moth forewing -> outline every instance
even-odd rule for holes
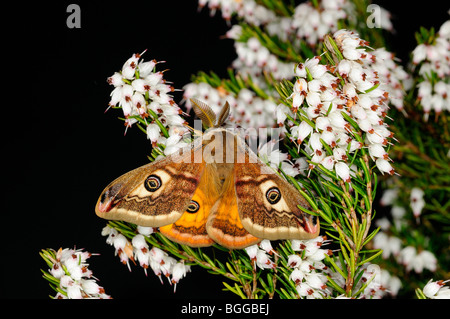
[[[257,156],[248,148],[238,145],[238,152],[239,156],[245,156],[245,160],[238,158],[234,169],[236,188],[236,194],[239,213],[243,226],[248,232],[257,237],[273,240],[284,239],[307,239],[316,237],[319,232],[319,224],[308,215],[302,212],[296,205],[300,205],[306,208],[311,209],[308,203],[293,186],[279,176],[269,167],[257,158]],[[250,159],[254,159],[256,163],[248,163]],[[271,195],[278,195],[274,197]]]
[[[95,210],[98,216],[110,220],[121,220],[143,226],[158,227],[175,222],[185,211],[198,185],[205,167],[205,163],[192,163],[192,159],[196,158],[196,153],[203,151],[201,144],[190,148],[190,152],[176,153],[143,166],[129,172],[116,179],[105,188],[98,200]]]

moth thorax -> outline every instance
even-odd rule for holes
[[[203,135],[203,146],[204,144],[203,153],[204,159],[207,164],[216,163],[220,164],[225,163],[232,164],[236,162],[237,156],[237,149],[236,145],[237,141],[235,135],[226,131],[222,129],[215,129]]]

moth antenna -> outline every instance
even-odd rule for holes
[[[191,100],[195,114],[202,120],[202,124],[207,128],[213,127],[216,120],[216,115],[212,109],[211,108],[211,107],[206,104],[205,103],[193,98],[189,99]]]
[[[217,120],[217,124],[214,126],[218,127],[222,126],[225,123],[229,116],[230,112],[230,106],[228,102],[229,101],[227,101],[222,108],[220,112]]]

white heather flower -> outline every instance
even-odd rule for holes
[[[420,99],[424,99],[431,96],[432,94],[432,86],[431,82],[427,81],[422,81],[424,82],[421,82],[417,85],[418,89],[418,96]]]
[[[138,224],[137,229],[138,233],[144,235],[144,236],[148,236],[152,234],[154,232],[154,228],[150,227],[139,226]]]
[[[337,70],[342,77],[347,78],[351,70],[353,65],[351,61],[344,59],[340,61],[338,65]]]
[[[178,283],[180,279],[182,279],[191,268],[182,262],[178,262],[164,251],[156,247],[150,248],[147,243],[146,236],[150,236],[155,230],[151,227],[136,226],[138,233],[130,241],[115,229],[107,225],[102,231],[102,236],[108,236],[107,243],[115,247],[116,249],[116,254],[118,254],[122,262],[127,265],[130,270],[129,259],[138,261],[140,266],[144,269],[145,274],[147,275],[147,269],[151,268],[156,276],[158,276],[162,284],[161,274],[167,277],[170,283]],[[169,278],[172,274],[172,279]]]
[[[427,250],[423,250],[418,253],[415,247],[411,246],[407,246],[400,251],[399,258],[399,262],[405,265],[407,271],[413,270],[417,273],[422,273],[423,269],[427,269],[431,271],[435,271],[437,266],[437,260],[433,253]]]
[[[166,254],[163,257],[162,261],[160,264],[160,269],[162,273],[168,280],[171,283],[170,277],[172,273],[173,269],[177,262],[175,258],[171,257]]]
[[[51,269],[49,271],[51,275],[57,279],[59,279],[65,274],[64,270],[61,266],[60,263],[55,263]]]
[[[413,55],[413,64],[417,64],[427,59],[430,60],[436,60],[436,52],[433,46],[432,45],[420,44],[414,49],[412,53]]]
[[[394,220],[394,221],[401,220],[405,214],[406,213],[406,209],[405,208],[401,206],[393,205],[393,206],[391,209],[391,214]]]
[[[316,298],[323,298],[329,293],[326,285],[327,279],[326,275],[322,272],[327,267],[321,261],[332,252],[329,251],[320,247],[327,242],[324,237],[320,236],[311,240],[291,240],[291,246],[294,251],[299,251],[302,253],[290,255],[288,258],[288,266],[293,268],[289,278],[295,283],[298,292],[301,297],[312,298],[313,296]]]
[[[431,280],[425,285],[424,289],[423,287],[423,292],[425,296],[431,299],[450,299],[450,288],[444,285],[450,280],[445,281],[441,280],[435,282]]]
[[[159,264],[162,264],[164,258],[167,254],[162,250],[156,247],[153,247],[150,251],[150,257],[151,259]]]
[[[402,242],[400,238],[393,236],[389,236],[385,233],[384,232],[380,232],[374,237],[373,242],[373,244],[375,249],[382,249],[383,251],[382,255],[383,259],[388,259],[390,255],[397,256],[398,256],[401,250],[402,246]]]
[[[340,178],[346,182],[350,183],[351,182],[350,175],[350,170],[347,164],[343,162],[338,162],[334,165],[336,173]]]
[[[300,256],[295,254],[296,255],[290,255],[288,258],[288,262],[287,264],[292,268],[294,268],[298,266],[302,263],[302,260]]]
[[[344,19],[349,16],[354,15],[354,7],[351,2],[344,0],[340,0],[336,1],[322,1],[318,3],[318,7],[316,7],[309,2],[302,3],[296,7],[292,21],[292,27],[291,27],[298,37],[306,40],[308,44],[314,44],[318,41],[323,39],[326,34],[337,30],[339,20]]]
[[[381,270],[379,266],[375,264],[366,263],[361,267],[362,273],[361,277],[358,282],[354,287],[355,290],[361,289],[363,285],[367,285],[359,297],[361,299],[379,299],[384,297],[391,288],[393,292],[392,295],[395,296],[398,290],[401,285],[398,278],[391,276],[386,270]],[[338,273],[332,272],[331,277],[335,283],[344,288],[345,286],[345,279]],[[341,262],[337,261],[338,266],[342,267]]]
[[[276,266],[265,251],[261,249],[260,248],[257,252],[256,257],[256,264],[259,268],[264,269],[269,268],[274,269]]]
[[[380,200],[380,204],[384,206],[391,205],[392,205],[397,198],[398,196],[399,189],[397,188],[392,188],[384,191]]]
[[[433,283],[432,278],[426,285],[423,289],[423,293],[429,298],[433,298],[442,287],[443,286],[443,282],[441,281],[434,282]]]
[[[161,275],[161,264],[155,261],[154,259],[150,258],[149,263],[150,267],[154,273],[160,280],[161,284],[163,284],[163,281]]]
[[[278,148],[278,144],[276,140],[273,139],[259,147],[258,152],[258,156],[267,164],[275,170],[279,168],[280,164],[287,160],[289,156],[285,153],[281,152]]]
[[[157,63],[160,63],[164,61],[157,62],[156,60],[153,60],[145,62],[142,60],[141,60],[138,65],[138,69],[140,74],[140,77],[145,79],[153,73],[154,73],[154,69]]]
[[[375,158],[382,158],[386,160],[388,159],[388,155],[386,151],[385,150],[383,145],[378,143],[376,143],[368,146],[369,155],[371,156],[372,160],[375,160]]]
[[[381,279],[382,274],[378,265],[367,263],[363,266],[364,270],[361,280],[361,284],[362,283],[370,282],[367,286],[363,291],[362,298],[375,299],[381,299],[385,294],[386,287],[381,284],[382,278]]]
[[[378,158],[375,162],[378,169],[379,169],[382,174],[387,173],[391,175],[392,175],[396,172],[394,170],[388,161],[382,158]]]
[[[305,277],[305,281],[311,288],[324,290],[326,287],[327,277],[322,274],[313,272],[310,273],[310,274]]]
[[[186,276],[186,273],[190,271],[190,266],[184,264],[184,262],[178,262],[173,266],[172,273],[172,277],[171,281],[173,285],[174,283],[174,292],[176,292],[176,287],[179,281]]]
[[[299,285],[303,280],[305,276],[305,273],[298,268],[295,268],[291,273],[289,277],[289,279],[293,281],[296,285]]]
[[[320,140],[320,134],[313,132],[309,140],[309,145],[313,152],[318,155],[323,155],[319,151],[323,149],[323,146]]]
[[[227,21],[229,21],[234,13],[240,18],[244,19],[247,23],[255,25],[267,24],[273,21],[276,17],[273,11],[270,10],[263,6],[258,4],[253,0],[232,1],[226,0],[199,0],[199,8],[208,7],[211,11],[211,15],[215,14],[217,10],[220,10],[223,18]]]
[[[157,72],[153,69],[158,62],[154,60],[147,62],[140,60],[142,54],[135,54],[125,62],[121,71],[117,72],[107,79],[107,82],[115,87],[111,94],[108,110],[110,106],[121,107],[125,118],[126,129],[139,121],[135,117],[140,117],[149,127],[147,127],[147,136],[155,148],[157,139],[163,134],[155,121],[158,121],[168,129],[172,127],[177,126],[186,131],[188,130],[182,126],[186,122],[179,116],[180,110],[173,100],[169,93],[174,91],[174,88],[166,84],[163,78],[163,72]],[[149,110],[153,111],[155,115],[149,115]]]
[[[159,137],[160,137],[160,131],[161,133],[160,127],[156,124],[149,124],[147,127],[146,132],[147,130],[147,137],[151,142],[153,146],[154,147],[155,147]]]
[[[403,110],[403,101],[405,94],[405,90],[409,90],[411,83],[412,85],[411,78],[401,65],[397,64],[394,60],[395,59],[394,55],[383,48],[378,48],[370,53],[376,58],[371,64],[374,70],[378,73],[380,80],[380,87],[384,90],[389,93],[389,102],[399,110]]]
[[[72,283],[66,288],[67,292],[67,297],[70,299],[81,299],[83,298],[82,295],[81,287],[79,285]]]
[[[450,65],[448,62],[450,59],[450,39],[447,31],[450,20],[444,23],[441,28],[442,32],[438,33],[433,44],[427,44],[423,43],[418,45],[413,51],[413,62],[418,69],[419,79],[417,94],[417,99],[420,103],[421,109],[424,113],[424,119],[428,121],[429,113],[433,110],[438,116],[441,112],[450,110],[450,101],[447,93],[449,88],[448,79],[450,75]],[[438,78],[431,83],[430,79],[436,77],[433,74]]]
[[[425,269],[427,269],[433,272],[436,271],[437,265],[437,260],[433,253],[427,250],[423,250],[417,255],[417,259],[419,259],[422,261],[424,270]],[[415,268],[416,272],[421,272],[422,270],[422,266],[420,267]]]
[[[276,113],[277,117],[277,123],[279,126],[283,126],[283,124],[287,117],[287,113],[288,115],[290,111],[288,107],[283,104],[279,104],[281,105],[278,105]]]
[[[231,64],[244,77],[251,76],[254,81],[256,81],[259,86],[265,86],[264,82],[259,79],[263,77],[264,73],[270,73],[275,79],[280,80],[284,78],[291,78],[293,75],[293,64],[281,61],[259,42],[258,38],[252,37],[245,42],[235,42],[235,47],[238,58]]]
[[[411,199],[410,205],[413,211],[413,213],[414,217],[418,218],[421,214],[422,210],[423,209],[425,205],[424,196],[424,191],[419,188],[415,187],[411,189],[410,201]]]
[[[296,165],[286,161],[285,161],[281,163],[281,168],[280,168],[284,173],[285,174],[294,177],[301,173]]]
[[[113,241],[112,244],[114,246],[115,250],[115,254],[118,255],[122,263],[127,265],[129,270],[131,271],[130,264],[129,266],[129,262],[130,258],[133,262],[133,249],[132,245],[128,240],[128,239],[120,233],[115,236]]]
[[[245,250],[249,256],[251,260],[252,260],[256,261],[256,257],[258,249],[258,245],[254,244],[256,245],[252,245],[245,248]]]
[[[104,289],[100,286],[97,284],[95,280],[89,279],[91,280],[83,280],[81,284],[81,287],[84,292],[89,295],[97,295],[103,293],[104,293]]]
[[[172,154],[185,147],[189,145],[186,142],[182,141],[182,136],[175,134],[166,139],[165,144],[166,146],[164,150],[164,154],[167,156]]]
[[[386,231],[390,228],[391,224],[389,220],[385,217],[379,218],[381,219],[376,220],[376,224],[381,230]]]
[[[403,248],[400,253],[399,256],[399,260],[403,265],[407,266],[407,269],[408,271],[412,269],[412,262],[416,256],[417,254],[416,248],[412,246],[408,246],[404,248]]]
[[[138,234],[133,237],[132,242],[133,248],[137,250],[143,250],[147,251],[149,247],[148,246],[146,241],[144,235],[140,234]]]
[[[322,165],[327,169],[331,171],[333,170],[335,160],[333,156],[326,156],[321,162]]]
[[[276,253],[272,247],[270,240],[263,240],[259,243],[259,247],[265,251],[267,253],[271,255],[272,254]]]
[[[259,245],[256,244],[245,248],[245,250],[249,256],[252,261],[255,268],[255,270],[257,265],[260,269],[265,269],[270,268],[272,269],[276,267],[275,263],[270,259],[270,257],[264,249],[261,249]],[[268,249],[269,249],[269,247],[270,241],[267,241],[267,242],[263,244],[263,248]],[[270,252],[272,249],[268,251]]]
[[[122,86],[124,82],[123,81],[123,76],[119,72],[115,72],[112,76],[108,77],[107,80],[108,84],[115,86],[113,87],[118,87]]]
[[[381,271],[380,285],[381,284],[380,290],[381,292],[384,288],[386,292],[395,297],[402,286],[402,282],[399,278],[395,276],[390,274],[387,270],[383,269]]]
[[[299,126],[294,126],[291,131],[293,139],[294,138],[295,138],[297,143],[300,144],[304,141],[306,137],[307,137],[312,133],[313,129],[306,121],[302,121]]]
[[[59,282],[59,287],[61,291],[54,297],[55,299],[66,298],[71,299],[94,298],[110,298],[110,296],[106,295],[104,289],[96,283],[96,279],[88,268],[87,260],[92,254],[81,250],[69,249],[70,248],[62,249],[60,248],[57,252],[53,250],[44,250],[42,256],[47,262],[52,264],[49,274],[55,278],[53,282]],[[65,269],[62,273],[58,270]],[[53,256],[52,258],[48,258],[48,256]]]

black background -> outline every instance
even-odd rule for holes
[[[106,82],[106,78],[121,69],[122,65],[132,54],[148,49],[143,59],[164,60],[168,63],[158,65],[158,70],[170,69],[164,77],[180,90],[195,72],[212,70],[222,76],[235,57],[232,41],[220,38],[229,29],[219,14],[211,18],[207,9],[197,12],[197,1],[167,1],[77,1],[81,8],[81,29],[68,29],[66,25],[66,9],[70,2],[65,1],[25,4],[3,11],[3,50],[6,55],[2,60],[4,82],[2,110],[3,203],[0,236],[1,298],[46,298],[53,293],[39,271],[47,267],[37,253],[43,248],[75,247],[101,254],[90,259],[90,268],[109,294],[117,299],[180,298],[213,298],[232,297],[230,293],[221,292],[223,278],[213,277],[197,266],[179,283],[176,294],[166,280],[163,286],[152,272],[146,278],[141,267],[132,266],[132,273],[114,255],[114,248],[108,245],[100,234],[106,222],[94,215],[94,206],[101,191],[114,178],[147,162],[150,146],[144,135],[135,127],[124,136],[124,126],[117,118],[121,112],[112,110],[104,114],[112,88]],[[391,36],[391,48],[404,61],[415,46],[414,33],[421,26],[438,28],[448,17],[448,6],[443,2],[376,1],[393,13],[393,20],[396,33]],[[181,93],[175,93],[175,101],[181,101]]]

